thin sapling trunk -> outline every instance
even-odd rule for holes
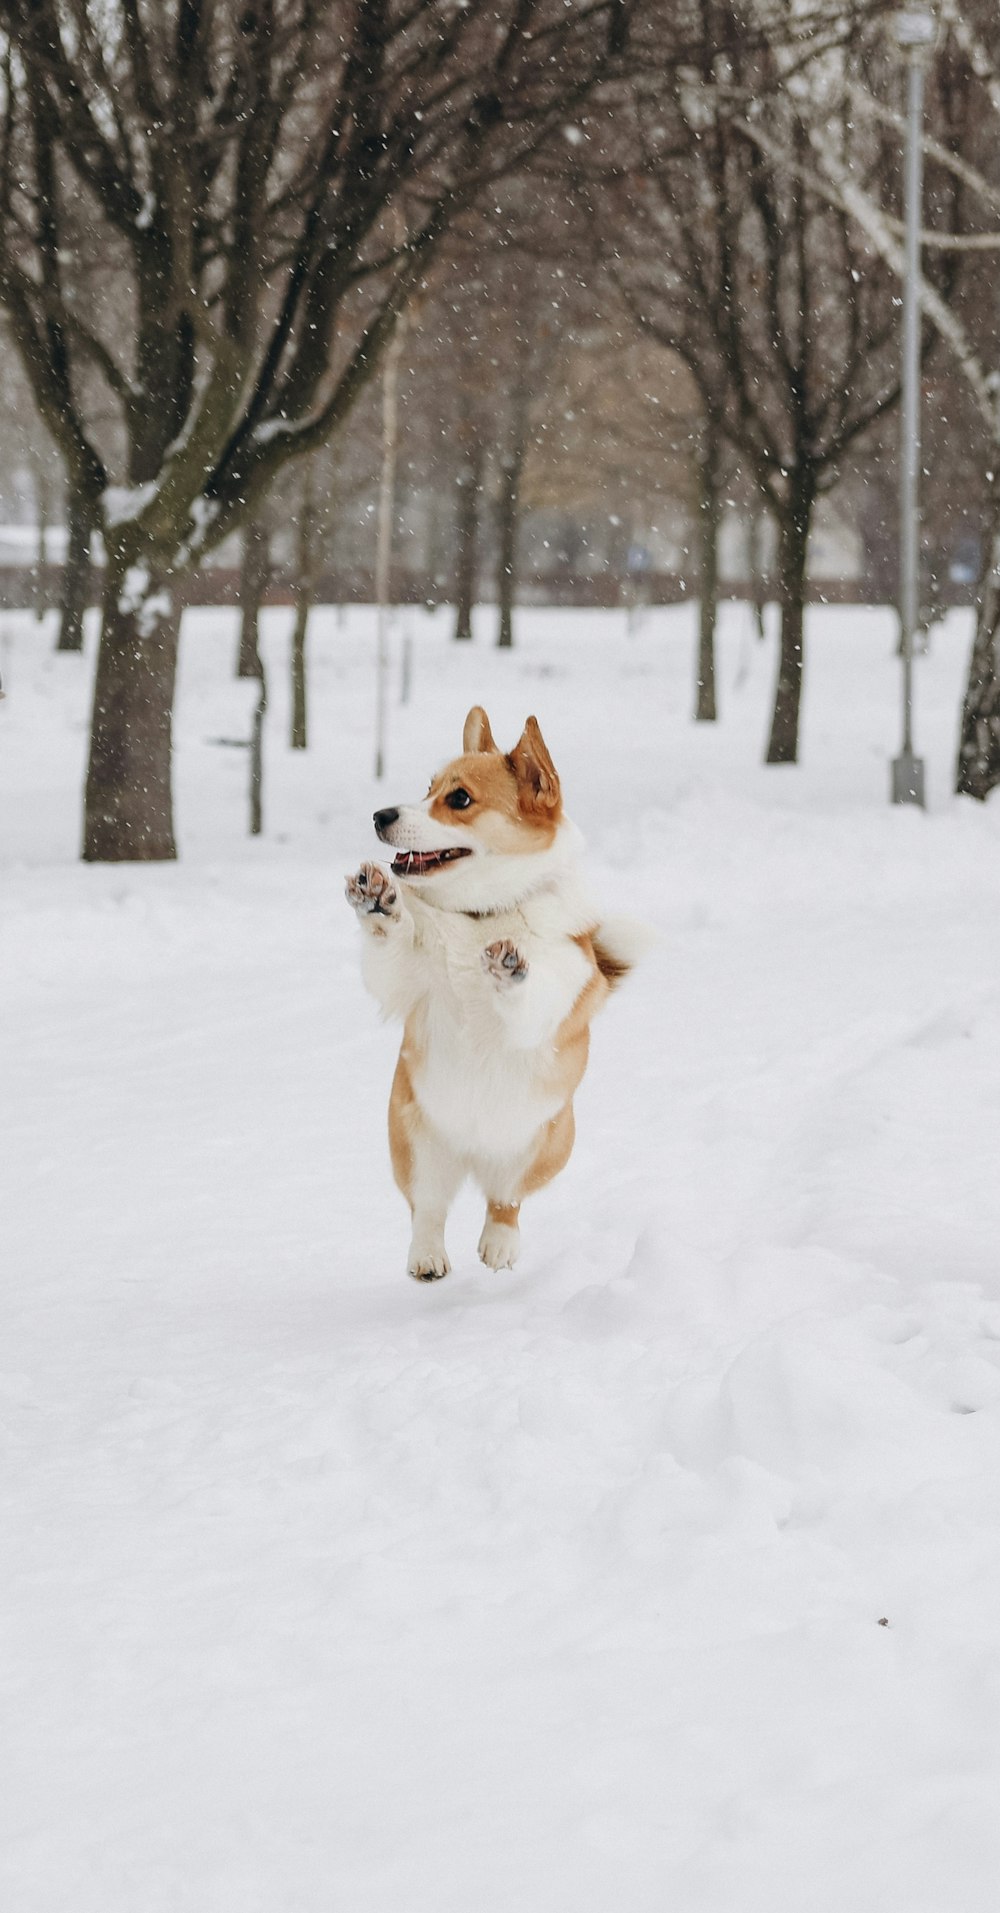
[[[305,460],[299,514],[294,624],[291,645],[291,749],[307,749],[308,731],[306,654],[306,639],[315,586],[316,519],[315,500],[315,459],[311,457]]]
[[[456,536],[454,593],[456,616],[454,636],[456,640],[472,640],[472,614],[476,598],[478,533],[483,470],[483,452],[477,446],[460,472],[456,486]]]
[[[718,433],[713,424],[706,420],[703,431],[699,462],[699,517],[700,565],[699,630],[695,716],[697,721],[715,721],[717,715],[715,653],[719,571],[719,534],[721,515],[721,446]]]
[[[763,640],[766,634],[765,613],[768,587],[766,557],[768,518],[764,510],[755,510],[750,515],[747,527],[748,571],[752,610],[758,639]]]
[[[44,620],[48,599],[48,537],[50,510],[50,489],[47,472],[40,461],[34,468],[34,481],[36,508],[36,529],[37,541],[34,571],[34,613],[37,622]]]
[[[500,476],[499,515],[498,592],[499,620],[497,648],[513,648],[513,613],[516,594],[516,568],[520,511],[521,476],[523,467],[523,452],[504,461]]]
[[[259,692],[254,711],[250,745],[250,835],[257,836],[263,833],[263,761],[264,721],[267,710],[267,682],[265,669],[261,661],[259,676]]]

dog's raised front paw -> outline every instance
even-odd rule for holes
[[[481,955],[481,962],[485,972],[498,983],[504,985],[525,980],[528,972],[527,961],[511,940],[505,939],[486,946]]]
[[[378,865],[370,862],[363,862],[356,873],[346,877],[345,892],[348,901],[362,919],[377,917],[398,920],[401,914],[397,891],[389,874]]]

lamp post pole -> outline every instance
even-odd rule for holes
[[[900,518],[900,594],[903,724],[902,749],[892,765],[892,802],[925,805],[924,761],[914,754],[912,728],[914,642],[919,621],[920,333],[920,232],[922,220],[922,132],[924,75],[936,28],[931,13],[909,9],[895,16],[895,34],[907,66],[907,103],[905,155],[905,226],[903,303]]]
[[[396,475],[398,448],[398,395],[399,365],[405,329],[405,313],[400,315],[384,356],[382,424],[382,455],[377,524],[375,575],[376,621],[376,697],[374,775],[377,780],[383,779],[385,765],[391,568],[396,494]]]

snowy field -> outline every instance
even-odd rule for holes
[[[1000,798],[982,810],[947,795],[969,621],[956,615],[917,669],[917,742],[928,758],[929,814],[889,808],[887,760],[898,744],[898,667],[888,613],[812,611],[801,769],[760,766],[774,665],[739,606],[725,611],[717,730],[690,723],[693,611],[651,613],[631,637],[612,613],[525,613],[516,652],[449,645],[443,626],[412,612],[413,700],[401,709],[394,663],[388,778],[371,781],[372,617],[321,615],[311,636],[312,748],[286,750],[288,612],[265,614],[271,685],[264,840],[245,837],[247,755],[211,740],[247,734],[253,689],[231,680],[236,625],[228,612],[187,617],[177,723],[178,866],[83,868],[76,861],[91,658],[57,657],[28,619],[0,615],[0,974],[2,978],[0,1512],[3,1647],[0,1905],[25,1913],[996,1913],[1000,1886]],[[420,795],[478,699],[508,744],[530,710],[540,716],[607,904],[655,923],[660,943],[598,1023],[570,1169],[524,1210],[524,1257],[512,1276],[477,1265],[478,1202],[463,1196],[449,1228],[454,1276],[429,1290],[406,1279],[407,1216],[389,1174],[383,1119],[397,1039],[363,993],[342,874],[373,850],[373,805]]]

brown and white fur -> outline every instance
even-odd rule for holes
[[[413,1230],[407,1270],[416,1279],[430,1282],[449,1273],[443,1230],[452,1199],[467,1174],[474,1178],[488,1201],[478,1254],[492,1269],[512,1268],[518,1253],[520,1203],[564,1168],[574,1142],[573,1097],[587,1066],[590,1020],[629,965],[627,934],[599,926],[581,880],[579,835],[563,814],[559,779],[534,717],[509,755],[498,751],[485,712],[476,706],[466,719],[462,753],[434,778],[424,802],[375,812],[377,835],[396,852],[390,872],[368,862],[347,880],[346,892],[364,932],[363,978],[385,1013],[403,1020],[404,1033],[390,1098],[389,1133],[394,1175],[411,1208]]]

